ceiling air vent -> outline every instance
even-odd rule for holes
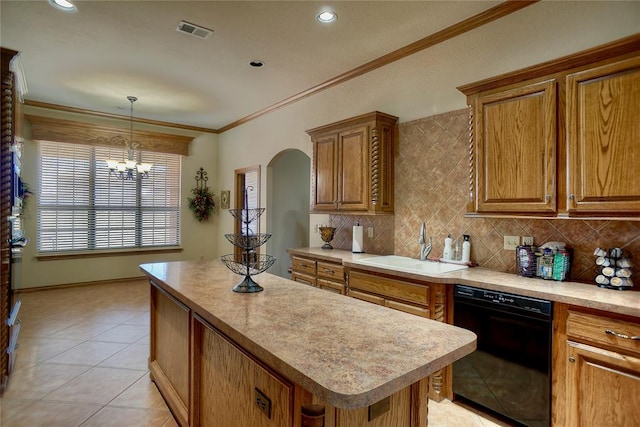
[[[181,21],[176,29],[176,31],[182,32],[202,39],[207,39],[214,31],[185,21]]]

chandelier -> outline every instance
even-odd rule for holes
[[[122,161],[116,160],[106,160],[107,165],[110,173],[123,180],[129,180],[144,179],[149,177],[149,173],[153,165],[150,163],[143,163],[137,162],[134,158],[136,149],[138,144],[133,142],[133,103],[137,101],[137,97],[131,96],[127,96],[127,98],[130,102],[130,139],[128,144],[125,142],[127,149],[127,159]]]

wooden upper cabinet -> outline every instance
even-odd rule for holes
[[[457,88],[467,96],[470,113],[470,168],[468,213],[475,215],[496,216],[562,217],[572,216],[597,219],[619,217],[640,219],[640,113],[640,33],[610,43],[520,70]]]
[[[397,117],[378,112],[374,112],[306,131],[313,142],[313,161],[311,211],[325,213],[393,213],[394,205],[393,201],[394,157],[395,137]]]
[[[338,164],[338,177],[337,181],[338,191],[338,206],[339,210],[357,211],[366,211],[368,208],[368,176],[369,126],[361,126],[338,134],[337,156]]]
[[[338,163],[337,160],[337,134],[331,134],[325,135],[314,142],[314,158],[315,180],[314,197],[312,203],[316,210],[334,210],[336,206],[337,196]]]
[[[569,198],[567,205],[570,213],[634,214],[640,211],[640,56],[591,69],[567,75],[567,136],[569,151]]]
[[[474,99],[476,138],[478,196],[475,208],[477,212],[520,212],[555,213],[556,139],[556,84],[553,80],[479,96]]]

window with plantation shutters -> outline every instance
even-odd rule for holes
[[[124,181],[110,174],[105,161],[112,158],[125,158],[125,148],[107,146],[41,141],[39,147],[38,226],[38,250],[40,254],[101,250],[147,248],[174,246],[180,245],[180,180],[181,156],[176,154],[141,151],[138,161],[153,163],[148,179]]]

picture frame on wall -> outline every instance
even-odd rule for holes
[[[221,192],[220,198],[221,204],[221,209],[229,209],[230,205],[229,206],[230,196],[230,191],[228,190],[224,190],[222,191]]]

